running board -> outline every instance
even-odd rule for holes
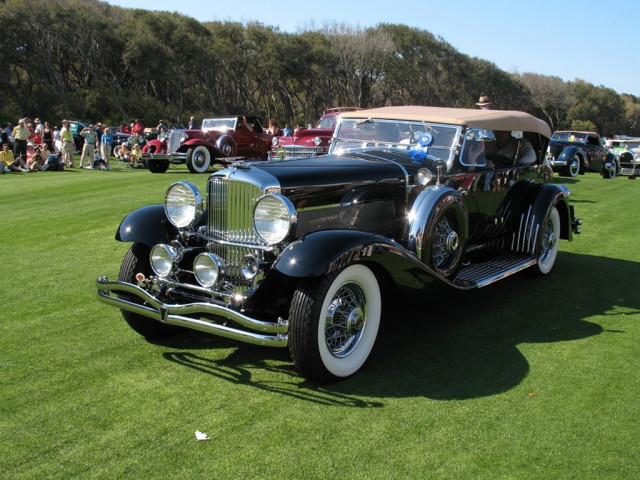
[[[491,284],[508,276],[512,275],[536,264],[537,260],[529,255],[518,253],[507,253],[467,266],[463,266],[452,283],[457,286],[467,289],[472,288],[480,288]]]

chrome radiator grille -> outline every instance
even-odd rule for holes
[[[321,147],[301,146],[291,145],[283,146],[286,158],[299,157],[311,157],[319,155],[326,152],[326,148]]]
[[[220,242],[211,242],[210,250],[224,261],[225,279],[237,285],[248,284],[241,272],[245,263],[244,259],[248,254],[260,258],[261,252],[251,246],[260,244],[260,240],[253,228],[252,216],[254,207],[257,200],[263,193],[258,187],[248,183],[231,180],[221,177],[211,177],[208,182],[207,195],[208,216],[207,221],[207,232],[209,237]]]
[[[177,151],[180,146],[180,136],[182,132],[183,131],[171,131],[168,138],[167,143],[167,152],[169,153],[173,153]]]
[[[220,177],[212,177],[208,184],[208,212],[207,227],[209,236],[222,241],[250,245],[259,244],[259,239],[253,228],[252,218],[254,205],[263,193],[260,189],[249,183],[235,181]]]

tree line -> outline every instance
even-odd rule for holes
[[[361,30],[339,22],[301,29],[295,35],[261,23],[203,22],[175,13],[121,8],[96,0],[0,0],[0,21],[4,28],[0,46],[0,121],[15,123],[20,116],[35,116],[52,119],[71,118],[112,124],[139,118],[151,125],[162,119],[169,122],[183,122],[192,115],[198,118],[222,115],[253,114],[293,124],[312,124],[326,108],[342,106],[375,107],[386,105],[425,105],[474,108],[481,93],[493,98],[493,108],[525,110],[548,122],[552,130],[568,128],[594,130],[606,135],[621,134],[640,136],[640,103],[637,97],[580,80],[565,82],[561,78],[532,73],[507,73],[488,61],[460,53],[443,39],[423,30],[396,24],[383,24]]]

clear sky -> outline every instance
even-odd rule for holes
[[[421,29],[441,37],[461,53],[487,60],[508,72],[535,73],[559,77],[565,81],[581,79],[593,84],[640,97],[640,0],[356,0],[276,0],[272,2],[203,0],[106,0],[110,4],[128,8],[175,11],[203,22],[211,21],[260,22],[265,25],[277,27],[283,32],[297,33],[302,27],[321,27],[327,23],[341,22],[353,27],[367,28],[383,23],[402,24]]]

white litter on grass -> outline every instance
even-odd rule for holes
[[[210,437],[205,433],[198,430],[196,430],[195,433],[196,439],[200,441],[210,440]]]

